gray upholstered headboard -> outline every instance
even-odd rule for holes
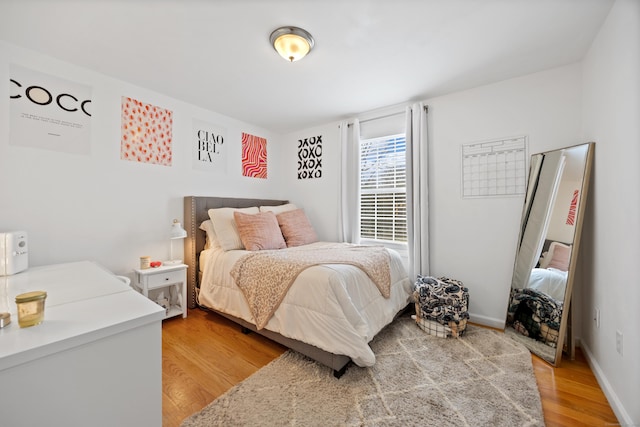
[[[273,206],[288,203],[288,201],[280,200],[229,198],[198,196],[186,196],[184,199],[184,227],[188,234],[184,242],[184,254],[185,262],[188,266],[187,275],[187,295],[189,308],[194,308],[196,304],[195,295],[195,289],[199,275],[199,254],[204,248],[206,240],[205,233],[199,229],[199,225],[204,221],[209,219],[208,210],[222,207],[243,208],[257,206]]]

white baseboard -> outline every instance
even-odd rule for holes
[[[614,391],[589,348],[585,343],[581,342],[581,348],[590,367],[593,372],[611,407],[618,420],[618,423],[622,426],[630,426],[634,425],[631,418]]]
[[[505,318],[501,319],[497,319],[484,316],[470,313],[470,322],[486,326],[499,329],[504,329],[505,325]],[[506,312],[505,315],[506,318]]]

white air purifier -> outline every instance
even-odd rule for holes
[[[28,269],[28,252],[27,233],[23,231],[8,232],[0,233],[0,276],[6,276],[15,274]]]

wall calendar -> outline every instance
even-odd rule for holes
[[[526,136],[521,136],[462,145],[462,198],[513,196],[525,195],[527,172],[526,168],[528,147]]]

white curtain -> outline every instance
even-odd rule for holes
[[[409,278],[415,280],[418,274],[425,275],[430,275],[429,250],[429,237],[428,214],[429,210],[428,191],[428,154],[427,123],[427,109],[423,103],[416,103],[406,108],[406,130],[407,158],[406,162],[407,172],[407,214],[409,262]]]
[[[359,217],[358,208],[360,195],[359,184],[359,174],[352,171],[359,171],[359,153],[360,127],[358,119],[354,119],[351,126],[347,121],[340,122],[341,165],[340,190],[339,235],[342,242],[359,243]]]

